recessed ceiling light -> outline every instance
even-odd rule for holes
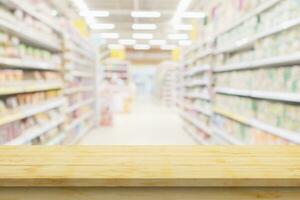
[[[149,39],[153,39],[154,35],[153,37],[153,34],[147,33],[135,33],[131,36],[135,39],[142,39],[146,40]]]
[[[205,13],[201,12],[186,12],[182,13],[182,18],[197,18],[195,19],[202,18],[203,18],[207,15]]]
[[[136,44],[136,40],[130,39],[121,39],[117,42],[119,42],[119,44],[124,45],[135,45]]]
[[[175,24],[175,29],[178,30],[185,30],[189,31],[193,29],[193,26],[189,24],[177,24],[176,26]]]
[[[166,44],[166,40],[150,40],[149,43],[151,45],[165,45]]]
[[[115,28],[115,25],[113,24],[93,24],[89,27],[91,27],[91,29],[98,30],[110,30]]]
[[[161,15],[161,13],[156,11],[133,11],[132,13],[131,11],[131,16],[134,18],[159,18]]]
[[[151,46],[146,44],[138,44],[140,45],[135,45],[134,48],[136,50],[147,50],[151,49]]]
[[[119,44],[111,44],[107,46],[109,47],[107,48],[115,50],[120,50],[124,49],[124,46]]]
[[[118,33],[101,33],[100,36],[101,38],[106,39],[118,39],[120,37]]]
[[[177,48],[177,46],[173,45],[163,45],[159,48],[162,50],[173,50]]]
[[[108,17],[110,16],[110,12],[109,11],[105,11],[95,10],[93,11],[82,11],[80,12],[80,16],[86,16],[101,17]]]
[[[192,45],[192,41],[190,40],[181,40],[183,41],[179,41],[179,45],[182,46],[188,46]]]
[[[170,40],[185,40],[189,39],[189,36],[186,34],[169,34],[168,37]]]
[[[132,27],[133,30],[153,30],[157,29],[157,25],[155,24],[133,24]]]

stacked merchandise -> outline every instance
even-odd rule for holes
[[[60,56],[61,52],[60,38],[61,34],[52,24],[51,20],[36,11],[31,9],[24,1],[7,0],[0,4],[0,90],[0,144],[58,144],[63,133],[63,123],[62,112],[63,100],[61,91],[63,86],[61,71],[62,63]]]
[[[177,103],[177,96],[178,90],[177,86],[178,80],[178,63],[169,61],[168,61],[161,63],[159,67],[160,70],[159,75],[158,85],[159,91],[159,97],[163,104],[167,106],[168,107],[175,107]]]
[[[79,36],[79,34],[70,27],[66,36],[64,45],[65,51],[64,55],[65,61],[65,78],[66,82],[65,95],[67,99],[66,120],[66,132],[67,136],[65,140],[67,144],[74,144],[95,126],[97,113],[95,113],[96,93],[95,94],[96,88],[96,52],[91,44],[87,41]]]
[[[111,60],[107,60],[104,65],[104,76],[105,80],[119,79],[120,80],[127,81],[129,78],[129,62],[127,61]]]
[[[217,39],[217,54],[223,59],[218,59],[215,69],[216,83],[216,101],[215,105],[216,117],[215,124],[217,128],[231,135],[246,144],[285,144],[300,143],[300,126],[299,113],[300,109],[299,82],[300,68],[298,65],[300,60],[299,57],[300,45],[299,41],[300,21],[300,5],[298,1],[292,0],[286,0],[282,1],[275,1],[266,8],[260,12],[256,13],[228,31],[221,34]],[[236,32],[241,32],[245,33],[242,37]],[[235,115],[243,112],[242,116]],[[224,104],[228,106],[222,108]]]
[[[210,126],[210,123],[212,115],[211,100],[212,81],[211,76],[211,64],[213,57],[211,48],[212,44],[208,42],[199,45],[201,48],[198,47],[189,49],[185,56],[187,58],[184,64],[184,80],[183,85],[184,89],[183,92],[184,96],[183,103],[183,111],[182,116],[185,122],[184,129],[192,136],[198,141],[202,144],[223,144],[223,140],[213,136]]]
[[[269,0],[260,3],[249,13],[232,26],[225,29],[215,36],[215,44],[213,64],[214,64],[215,96],[213,103],[213,107],[214,115],[212,119],[212,129],[215,135],[221,136],[230,144],[300,144],[300,122],[299,118],[300,104],[300,91],[299,87],[300,63],[299,55],[300,47],[299,37],[300,29],[300,3],[296,0]]]

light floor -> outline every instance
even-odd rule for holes
[[[196,144],[195,140],[184,131],[182,127],[182,122],[177,112],[161,106],[148,99],[140,100],[134,104],[131,114],[119,114],[115,115],[114,124],[112,128],[98,128],[92,131],[81,141],[80,145],[194,145]]]

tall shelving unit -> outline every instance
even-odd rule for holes
[[[97,64],[96,59],[96,50],[90,43],[82,38],[74,31],[70,31],[65,36],[64,42],[65,76],[66,85],[64,93],[67,100],[67,105],[65,110],[66,116],[66,135],[65,144],[75,144],[83,136],[93,128],[96,124],[97,114],[95,109],[96,105],[96,73]]]
[[[56,138],[63,134],[63,124],[64,120],[62,111],[64,100],[62,93],[63,86],[61,52],[62,48],[61,33],[55,26],[53,22],[45,16],[33,10],[24,1],[9,0],[4,1],[0,1],[0,47],[1,51],[0,68],[0,144],[14,145],[29,144],[46,144],[51,143],[55,144],[59,142]]]
[[[213,115],[212,108],[212,89],[213,85],[212,74],[212,62],[214,57],[212,49],[213,44],[210,40],[209,42],[202,43],[193,48],[189,49],[185,55],[187,61],[183,65],[184,70],[183,77],[183,88],[184,86],[183,94],[184,98],[182,104],[183,106],[181,115],[184,120],[184,130],[188,133],[200,143],[204,145],[215,144],[224,144],[223,139],[214,135],[211,126],[211,119]]]
[[[178,102],[177,100],[178,96],[178,77],[179,71],[177,62],[170,61],[166,61],[161,63],[158,69],[160,73],[157,73],[156,81],[158,97],[163,104],[168,107],[176,107],[176,106]]]
[[[245,144],[300,144],[300,121],[299,117],[300,109],[300,91],[299,87],[300,63],[299,55],[300,50],[299,39],[300,17],[299,10],[300,6],[296,1],[282,0],[270,0],[262,3],[258,7],[231,26],[215,35],[213,52],[214,58],[212,62],[213,68],[213,99],[212,104],[213,116],[211,119],[211,128],[213,135],[223,138],[228,144],[242,145]],[[280,13],[287,13],[289,14],[279,17]],[[198,121],[198,117],[193,119]],[[241,32],[245,34],[237,34]]]

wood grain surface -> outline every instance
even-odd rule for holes
[[[95,186],[106,187],[114,186],[125,187],[174,187],[178,186],[193,187],[300,187],[300,148],[295,146],[285,147],[276,146],[268,147],[259,146],[239,147],[175,146],[88,146],[46,147],[6,147],[0,147],[0,186],[14,186],[37,187],[45,186],[54,187],[91,187]]]
[[[300,190],[296,188],[204,188],[206,187],[198,188],[190,188],[186,187],[178,188],[137,188],[139,187],[129,188],[120,187],[114,188],[92,188],[86,187],[82,188],[78,187],[74,188],[0,188],[0,200],[154,200],[152,199],[159,200],[257,200],[255,199],[264,200],[299,200]]]

